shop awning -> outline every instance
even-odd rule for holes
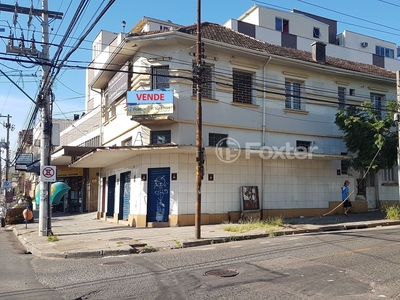
[[[71,163],[73,157],[78,157],[94,149],[96,149],[96,147],[88,147],[68,146],[64,146],[54,152],[51,157],[51,164],[54,165],[67,165]]]
[[[69,165],[70,167],[83,168],[99,168],[108,167],[138,155],[149,154],[180,154],[187,153],[195,155],[197,150],[196,146],[188,145],[153,145],[149,146],[135,146],[113,147],[99,147],[83,155]],[[293,159],[320,160],[347,160],[353,157],[346,155],[339,155],[304,152],[294,152],[270,151],[230,148],[225,148],[205,147],[206,156],[220,156],[221,161],[233,162],[230,160],[235,159],[235,154],[245,157],[257,157],[267,159]],[[228,157],[223,156],[228,153]]]
[[[162,154],[185,153],[195,153],[195,147],[193,146],[164,145],[160,146],[154,145],[149,146],[134,146],[112,147],[100,147],[93,150],[85,154],[69,165],[70,167],[85,168],[100,168],[110,166],[133,157],[138,155],[147,154]]]

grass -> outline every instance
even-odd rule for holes
[[[50,235],[52,236],[47,236],[48,243],[49,242],[55,242],[59,241],[58,237],[55,235]]]
[[[182,246],[181,242],[175,239],[173,240],[178,247],[182,248]]]
[[[283,226],[283,219],[279,217],[275,217],[273,218],[269,218],[265,220],[260,220],[252,219],[240,222],[241,223],[225,223],[223,224],[223,228],[225,231],[241,233],[253,230],[258,229],[264,230],[266,232],[270,232],[274,230],[278,229]]]
[[[384,218],[391,220],[400,220],[400,206],[398,205],[394,205],[392,206],[388,206],[384,208],[385,213],[386,211],[386,217]]]

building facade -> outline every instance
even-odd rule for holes
[[[327,56],[325,43],[315,42],[305,51],[266,43],[226,27],[210,23],[202,23],[202,34],[204,45],[204,83],[202,87],[203,131],[202,141],[205,148],[204,178],[202,184],[202,224],[208,224],[239,219],[243,211],[261,211],[264,218],[270,216],[316,216],[327,212],[340,203],[340,187],[347,178],[355,190],[352,199],[358,211],[379,207],[381,201],[398,201],[398,188],[379,184],[362,188],[356,187],[360,175],[348,171],[342,162],[349,158],[342,140],[342,134],[334,123],[336,112],[347,105],[358,105],[373,98],[382,108],[386,100],[396,99],[395,73],[377,66]],[[196,92],[193,80],[194,48],[196,40],[196,25],[174,29],[165,29],[148,32],[133,31],[123,37],[117,34],[104,53],[103,60],[94,60],[88,71],[88,90],[98,95],[101,105],[100,146],[76,159],[70,166],[95,170],[96,176],[91,179],[98,184],[98,216],[133,226],[170,226],[194,224],[196,192],[195,180],[196,158]],[[173,91],[173,111],[158,114],[158,110],[137,114],[133,114],[131,95],[141,91]]]

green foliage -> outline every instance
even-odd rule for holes
[[[240,233],[249,231],[257,229],[260,229],[265,231],[269,231],[273,230],[278,229],[283,226],[283,219],[281,218],[275,217],[277,218],[269,218],[265,220],[258,220],[252,219],[244,221],[238,224],[228,223],[224,224],[223,228],[225,231],[234,232],[238,232]]]
[[[376,171],[393,167],[397,162],[397,155],[398,135],[396,125],[394,121],[394,113],[397,112],[397,102],[393,100],[387,101],[386,108],[382,112],[373,108],[373,103],[369,101],[365,102],[359,107],[352,106],[348,107],[346,111],[340,109],[336,115],[335,123],[344,134],[344,141],[349,152],[353,157],[349,166],[358,171],[363,171],[367,169],[373,160],[370,170]],[[381,149],[374,161],[373,159],[379,149]]]
[[[399,205],[395,205],[393,206],[389,206],[385,207],[386,217],[384,218],[391,220],[400,220],[400,207]]]
[[[47,241],[50,242],[55,242],[59,241],[58,236],[54,235],[49,235],[51,236],[47,236]]]

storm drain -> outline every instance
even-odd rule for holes
[[[119,238],[113,238],[108,240],[111,241],[115,241],[128,240],[132,240],[132,238],[128,237],[121,237]]]
[[[239,272],[235,270],[225,269],[227,270],[221,269],[216,269],[214,270],[206,271],[204,275],[209,276],[226,277],[233,277],[239,274]]]

